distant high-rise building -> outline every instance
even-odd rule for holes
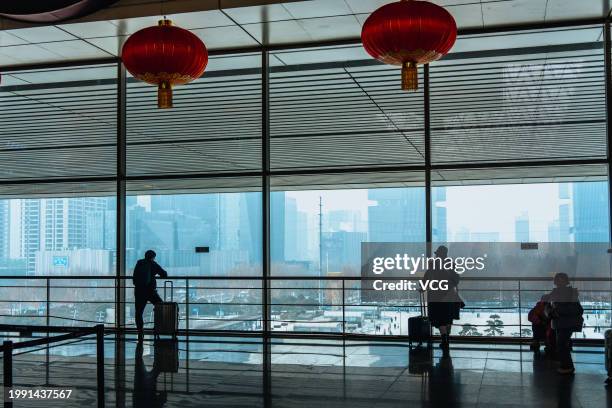
[[[28,273],[34,272],[36,268],[36,251],[53,251],[71,249],[83,249],[94,240],[88,237],[88,221],[89,215],[106,211],[107,203],[105,198],[51,198],[47,199],[24,199],[21,208],[21,223],[22,257],[26,259],[26,265]],[[90,234],[99,233],[94,224],[90,222],[90,226],[94,229]]]
[[[560,183],[558,184],[559,194],[559,198],[562,199],[570,199],[570,188],[571,184],[569,183]]]
[[[526,243],[530,241],[530,224],[529,217],[527,213],[523,213],[515,219],[515,242]]]
[[[325,213],[324,222],[324,231],[347,231],[351,232],[356,231],[364,231],[367,229],[367,225],[362,225],[361,214],[359,211],[340,210],[333,210]]]
[[[373,189],[368,191],[368,199],[377,203],[368,207],[368,239],[373,242],[423,242],[425,238],[425,202],[422,188],[384,188],[382,189]]]
[[[465,227],[461,227],[455,234],[454,239],[455,242],[470,242],[471,238],[471,233],[469,229]]]
[[[581,182],[572,184],[573,206],[573,226],[572,230],[575,242],[610,242],[609,222],[608,199],[608,185],[604,182]]]
[[[363,232],[354,232],[339,231],[335,232],[326,232],[323,234],[322,257],[322,267],[324,275],[330,272],[342,272],[356,274],[360,274],[361,257],[361,243],[367,240],[367,233]]]
[[[570,204],[565,203],[559,205],[559,242],[568,242],[572,241],[572,233],[570,225]]]
[[[498,232],[471,232],[470,235],[470,242],[500,242],[500,233]]]
[[[4,262],[9,258],[10,244],[10,211],[9,200],[0,200],[0,263]]]
[[[256,264],[262,262],[262,202],[260,193],[242,193],[240,210],[241,212],[241,217],[244,221],[241,227],[240,240],[240,248],[247,254],[249,262]]]
[[[547,238],[548,242],[562,242],[561,239],[560,223],[559,220],[554,220],[553,222],[549,223],[547,230]]]
[[[438,187],[432,189],[432,201],[433,205],[432,216],[432,223],[433,227],[432,236],[434,242],[439,243],[444,243],[448,241],[448,228],[447,219],[446,196],[446,187]]]
[[[294,261],[298,259],[298,215],[296,198],[291,197],[285,197],[285,220],[284,218],[285,226],[284,236],[285,244],[285,260],[290,261]]]
[[[285,192],[273,192],[270,196],[270,207],[271,211],[270,220],[270,254],[272,262],[284,262],[286,259],[285,253],[286,245],[285,225],[286,221],[285,217],[286,211],[286,196]],[[261,244],[261,237],[259,241]]]
[[[297,237],[297,249],[296,260],[309,260],[311,257],[311,252],[313,244],[311,241],[313,233],[309,228],[309,220],[308,213],[300,211],[298,211],[297,216],[296,239]]]

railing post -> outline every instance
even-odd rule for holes
[[[6,394],[13,385],[13,379],[12,375],[13,371],[12,363],[13,343],[12,341],[3,341],[3,377],[5,398],[4,407],[13,407],[13,404]]]
[[[96,336],[96,343],[97,359],[96,363],[97,367],[97,391],[98,407],[103,408],[105,404],[105,389],[104,366],[104,325],[100,324],[95,326]]]
[[[45,307],[46,311],[46,326],[49,327],[50,325],[50,279],[46,277],[46,303]],[[45,384],[48,385],[49,383],[49,377],[50,357],[50,353],[49,344],[47,344],[45,354],[45,377],[46,379]],[[48,338],[50,334],[49,331],[46,332]]]
[[[50,279],[46,277],[46,325],[50,327]]]
[[[190,295],[189,288],[189,280],[187,277],[186,282],[186,289],[185,293],[186,299],[185,298],[186,315],[185,320],[186,318],[186,329],[185,327],[187,338],[189,335],[190,316],[190,312],[189,293]]]
[[[519,320],[519,338],[523,338],[522,331],[522,309],[521,290],[521,282],[522,281],[518,280],[518,300]]]
[[[343,335],[346,335],[346,321],[345,310],[346,306],[345,299],[345,280],[346,279],[342,278],[342,327]]]

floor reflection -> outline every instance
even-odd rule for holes
[[[577,372],[574,377],[557,376],[555,361],[532,355],[526,347],[493,345],[453,345],[449,355],[436,348],[411,350],[405,344],[381,342],[274,339],[267,346],[258,338],[191,337],[189,341],[153,341],[149,339],[139,344],[132,338],[122,341],[106,340],[106,406],[123,407],[332,407],[488,407],[610,407],[611,398],[603,383],[606,377],[602,350],[594,348],[576,349],[574,355]],[[74,398],[68,402],[45,401],[41,406],[94,406],[96,401],[94,348],[88,342],[52,348],[48,361],[44,352],[22,354],[15,358],[15,376],[19,385],[69,387],[75,387]],[[123,356],[116,365],[115,358]]]

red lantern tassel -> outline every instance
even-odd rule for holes
[[[172,87],[169,82],[160,82],[158,86],[158,108],[163,109],[168,109],[173,107],[173,98]]]
[[[407,91],[418,91],[418,74],[417,65],[412,62],[404,62],[402,66],[402,90]]]

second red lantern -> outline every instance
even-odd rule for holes
[[[456,41],[457,33],[456,22],[450,13],[443,8],[427,1],[413,0],[403,0],[398,2],[385,5],[371,14],[363,25],[362,36],[363,46],[371,56],[387,64],[402,66],[402,90],[418,90],[418,76],[417,65],[430,63],[439,59],[448,53]]]
[[[159,21],[158,26],[154,26],[143,29],[130,36],[124,45],[122,51],[122,60],[129,72],[137,79],[158,86],[158,108],[172,108],[172,87],[176,85],[185,84],[198,78],[203,74],[208,62],[208,52],[203,42],[195,35],[189,31],[172,25],[170,20],[165,19]]]

